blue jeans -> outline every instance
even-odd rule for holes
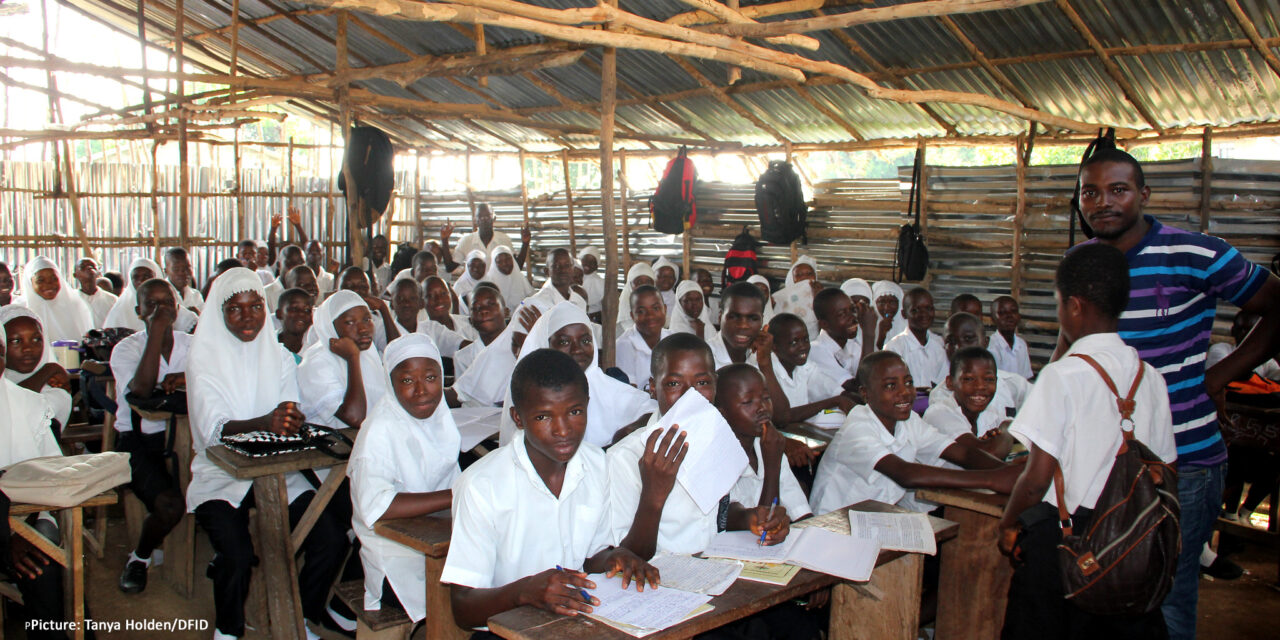
[[[1173,585],[1163,604],[1162,609],[1171,640],[1195,640],[1196,630],[1199,572],[1199,557],[1204,544],[1210,539],[1221,508],[1226,466],[1226,462],[1208,467],[1191,467],[1178,470],[1178,489],[1181,512],[1180,518],[1182,545]]]

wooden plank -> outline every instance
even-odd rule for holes
[[[304,627],[296,560],[290,540],[289,504],[284,473],[275,473],[255,478],[253,490],[258,511],[258,530],[255,544],[261,562],[258,568],[265,579],[266,592],[270,595],[267,602],[273,640],[303,640],[307,637]]]
[[[919,618],[924,559],[919,554],[906,554],[889,563],[877,566],[869,582],[864,585],[841,583],[835,585],[832,592],[828,636],[833,640],[913,640],[918,637]]]
[[[979,640],[998,637],[1003,624],[1012,567],[995,545],[998,535],[998,525],[1007,496],[960,489],[918,489],[916,498],[944,505],[944,518],[957,523],[961,529],[958,538],[942,547],[940,553],[937,629],[938,637]]]
[[[600,169],[601,179],[600,190],[605,258],[603,266],[604,292],[601,309],[603,352],[602,366],[608,367],[615,365],[616,351],[616,320],[619,304],[617,288],[613,284],[617,282],[619,261],[618,238],[614,205],[614,178],[613,147],[616,118],[617,86],[617,50],[611,47],[604,50],[602,61],[601,85]],[[572,240],[577,234],[571,229],[570,234]],[[615,7],[616,0],[610,0]],[[570,216],[571,225],[574,219]]]
[[[291,546],[294,553],[300,552],[305,539],[341,484],[346,478],[346,463],[344,462],[331,468],[320,488],[316,490],[315,494],[303,515],[292,529],[290,536]]]
[[[331,467],[345,462],[317,450],[307,451],[260,458],[254,458],[230,451],[224,444],[206,449],[208,457],[216,464],[238,479],[252,479],[273,474],[281,474],[293,471]],[[342,428],[339,432],[354,440],[359,430]]]
[[[446,515],[428,514],[409,518],[383,519],[375,523],[374,530],[378,535],[431,557],[444,558],[448,552],[452,523],[451,518]]]

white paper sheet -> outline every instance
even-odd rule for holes
[[[641,593],[634,588],[622,589],[621,577],[607,578],[602,574],[592,574],[588,578],[596,584],[596,588],[589,591],[591,595],[599,599],[602,604],[594,607],[592,616],[639,628],[660,630],[676,624],[710,600],[712,596],[668,588],[647,589]]]
[[[760,545],[759,536],[748,531],[725,531],[717,534],[702,553],[704,557],[726,558],[735,560],[776,564],[787,562],[789,552],[800,538],[794,531],[780,544],[770,546]]]
[[[792,532],[783,543],[773,546],[758,545],[759,537],[743,531],[718,533],[702,554],[709,557],[721,557],[753,562],[787,563],[854,581],[868,581],[878,558],[880,547],[875,541],[847,536],[818,527],[809,527]]]
[[[849,510],[850,535],[860,538],[877,541],[882,549],[926,554],[931,555],[936,554],[936,542],[927,513],[895,513],[865,512]]]
[[[495,435],[499,432],[501,407],[465,407],[450,409],[461,436],[460,451],[464,452],[469,451],[485,439]]]
[[[650,564],[659,569],[662,588],[671,588],[714,596],[724,593],[737,579],[743,568],[742,563],[730,560],[696,558],[689,555],[683,555],[662,553],[651,559]]]
[[[717,508],[722,497],[726,496],[750,462],[730,427],[716,408],[694,389],[690,387],[658,422],[663,432],[672,425],[677,425],[687,433],[686,440],[689,450],[677,474],[677,481],[690,495],[701,511],[706,514]]]

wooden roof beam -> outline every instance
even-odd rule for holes
[[[653,100],[647,97],[640,91],[620,78],[617,79],[617,88],[636,96],[634,104],[647,106],[685,131],[698,136],[709,142],[715,142],[714,138],[681,116],[661,101]],[[582,63],[598,74],[603,74],[603,69],[590,58],[583,58]],[[624,105],[622,100],[615,102],[615,107]]]
[[[1049,0],[928,0],[883,7],[867,8],[845,13],[831,13],[809,18],[750,24],[713,24],[697,27],[698,30],[716,34],[755,38],[789,34],[796,34],[846,28],[858,25],[899,20],[908,18],[931,17],[1009,9],[1043,3]]]
[[[585,49],[562,50],[522,55],[506,51],[483,54],[468,54],[460,56],[417,56],[408,61],[384,65],[349,69],[341,74],[318,73],[307,76],[307,80],[322,81],[332,88],[350,82],[379,78],[392,81],[404,87],[424,77],[458,76],[471,77],[482,77],[490,75],[518,75],[536,69],[560,67],[576,64],[585,53]]]
[[[277,12],[266,16],[256,18],[240,17],[240,26],[245,26],[250,24],[261,25],[292,17],[315,15],[332,15],[337,10],[330,8],[323,9],[302,9],[281,13]],[[204,40],[222,34],[226,34],[233,30],[231,25],[216,27],[211,27],[199,32],[187,36],[188,42]]]
[[[730,24],[759,24],[753,19],[745,16],[736,8],[731,8],[714,0],[680,0],[681,2],[712,15],[716,18]],[[813,51],[819,49],[820,43],[816,38],[794,34],[782,36],[774,36],[763,38],[767,42],[777,45],[784,45]]]
[[[1084,22],[1068,0],[1056,0],[1057,6],[1068,19],[1076,30],[1086,41],[1095,53],[1107,72],[1116,83],[1125,98],[1149,126],[1157,131],[1164,130],[1145,103],[1138,98],[1137,92],[1125,76],[1119,66],[1106,52],[1099,41]]]
[[[832,4],[823,0],[784,0],[786,1],[754,5],[739,9],[739,13],[746,18],[753,19],[809,11],[822,8],[826,4]],[[700,10],[695,10],[675,15],[664,21],[672,25],[687,26],[709,23],[717,21],[716,15]]]
[[[1012,96],[1025,106],[1033,108],[1038,108],[1028,96],[1019,88],[1013,82],[1004,72],[995,67],[973,41],[966,36],[955,21],[949,16],[939,16],[939,20],[948,31],[958,40],[971,56],[996,82],[1000,86]]]
[[[1280,60],[1264,41],[1253,22],[1241,7],[1237,0],[1225,0],[1229,9],[1253,46],[1263,58],[1267,64],[1276,74],[1280,76]]]
[[[689,62],[682,58],[673,56],[670,58],[697,82],[704,87],[711,89],[713,96],[758,128],[766,132],[780,143],[784,145],[791,145],[790,141],[779,131],[736,100],[712,82]]]

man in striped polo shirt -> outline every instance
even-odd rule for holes
[[[1142,212],[1150,194],[1140,165],[1133,157],[1101,139],[1095,152],[1081,164],[1079,211],[1096,236],[1092,241],[1111,245],[1125,252],[1130,267],[1131,297],[1118,326],[1120,337],[1163,375],[1169,392],[1178,457],[1178,487],[1181,506],[1182,546],[1173,587],[1162,608],[1171,639],[1195,638],[1200,550],[1209,539],[1221,507],[1227,452],[1219,430],[1218,417],[1226,384],[1280,351],[1280,279],[1252,263],[1221,238],[1166,226]],[[1264,318],[1229,357],[1206,370],[1205,361],[1217,303],[1220,298]],[[1056,356],[1065,351],[1064,339],[1060,336]]]

